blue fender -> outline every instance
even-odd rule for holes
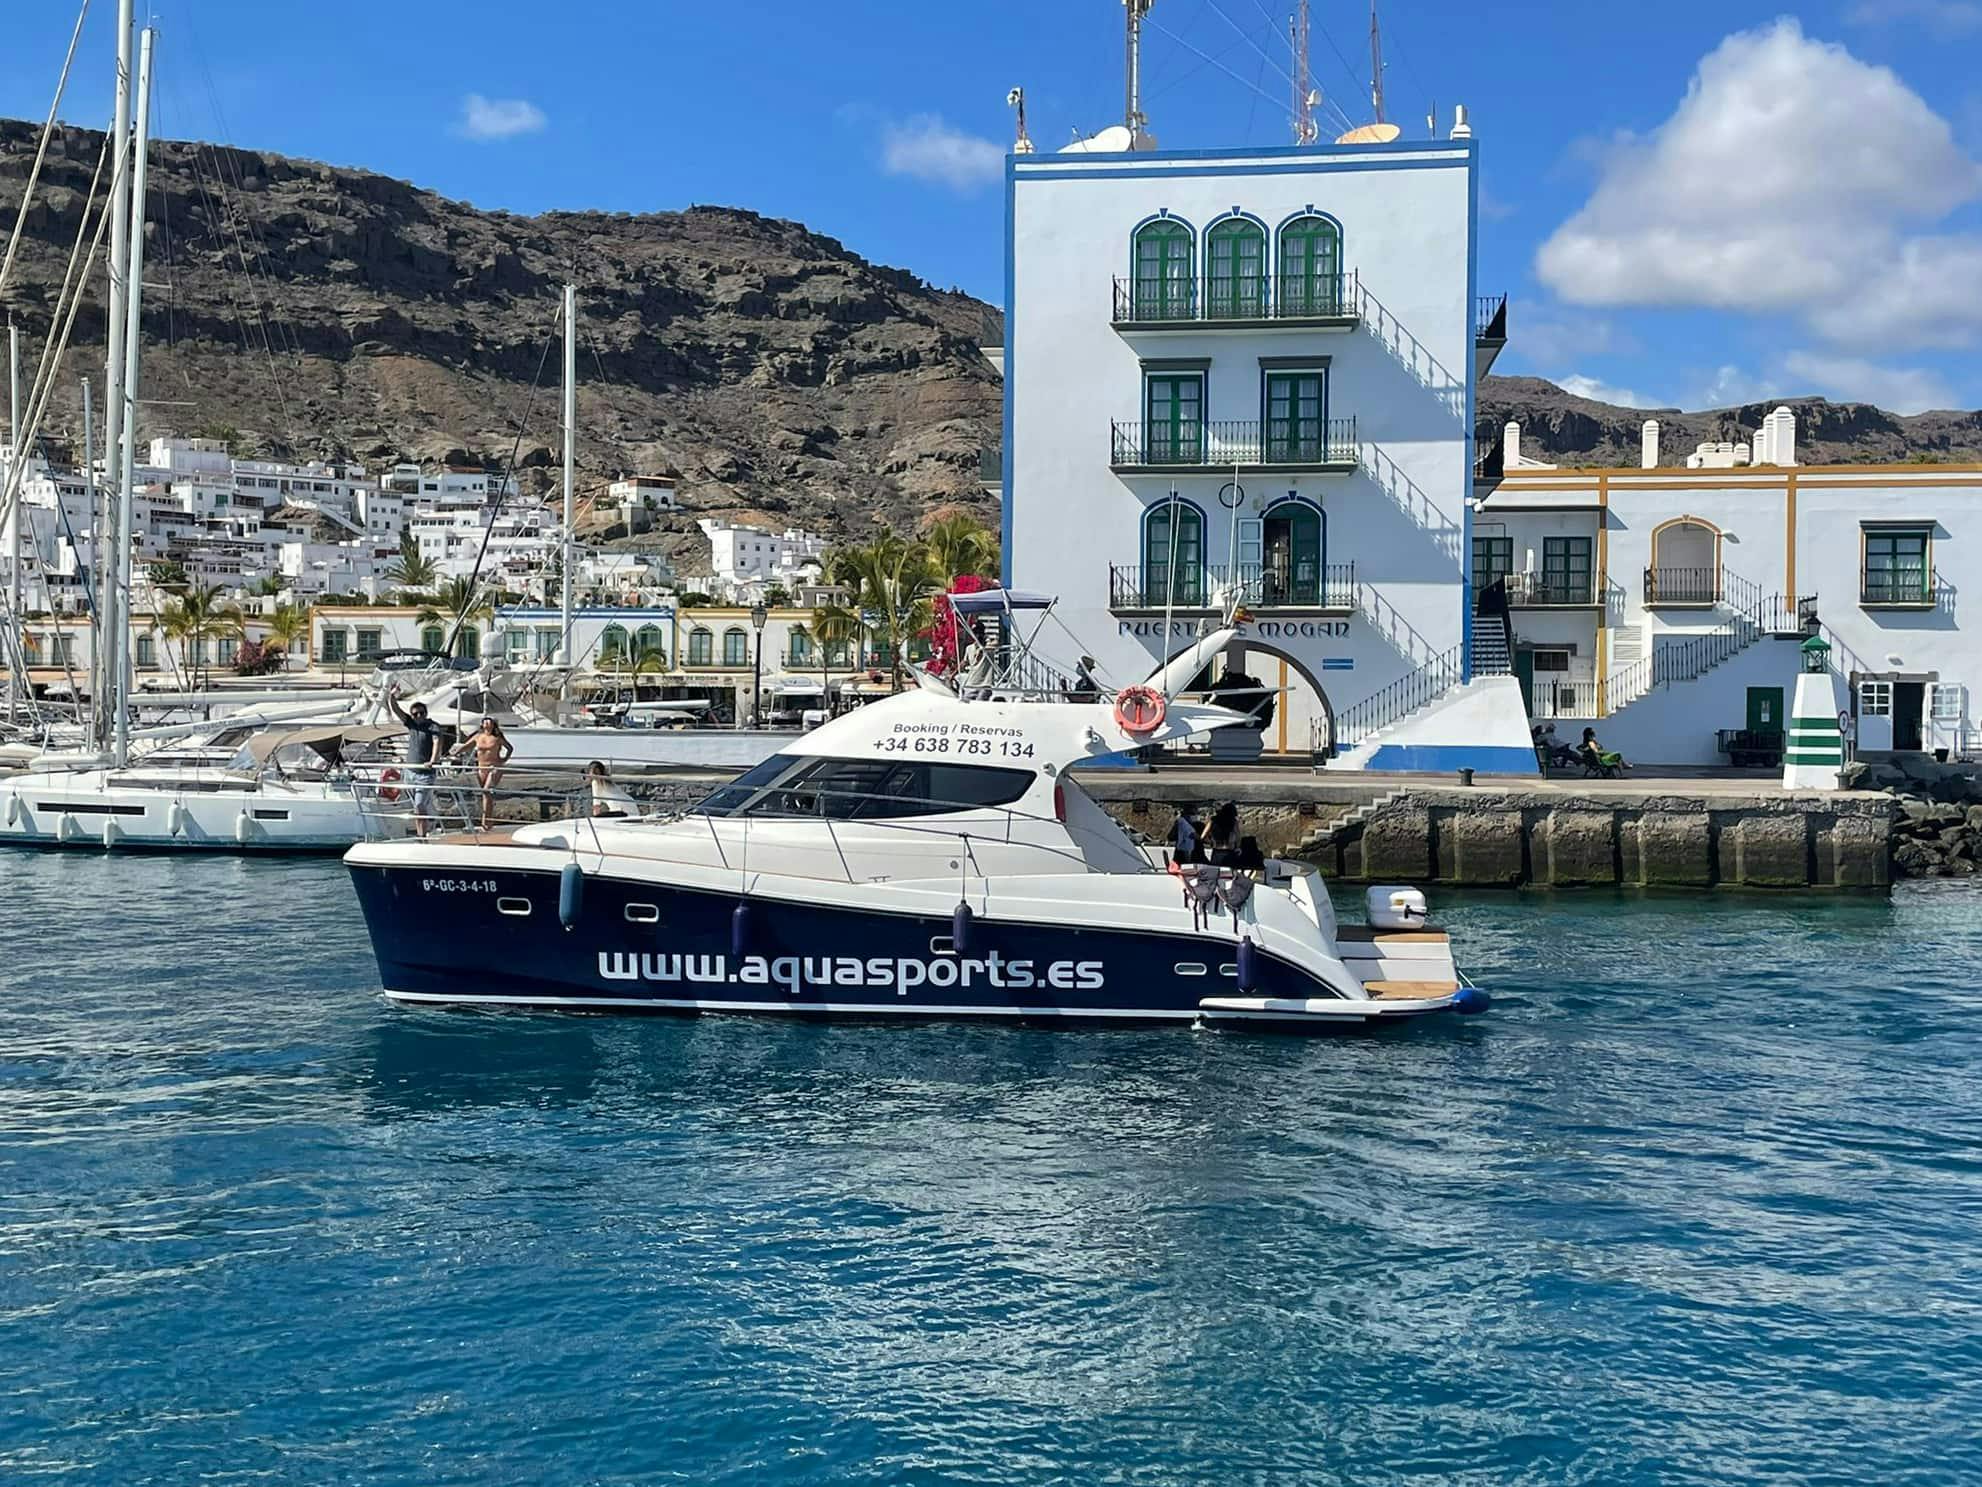
[[[558,913],[561,924],[568,931],[574,928],[582,912],[584,874],[579,864],[574,861],[564,865],[560,872]]]

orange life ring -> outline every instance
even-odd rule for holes
[[[403,777],[397,768],[388,767],[381,771],[380,786],[377,793],[381,800],[387,802],[398,802],[402,793],[393,785]]]
[[[1149,733],[1161,727],[1166,715],[1166,705],[1163,696],[1151,687],[1138,685],[1123,689],[1117,697],[1114,710],[1115,721],[1126,731],[1133,734]]]

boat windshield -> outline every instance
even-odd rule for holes
[[[1035,781],[1034,771],[921,760],[835,759],[779,754],[771,757],[703,800],[694,813],[723,817],[809,817],[845,820],[891,818],[938,814],[1007,805],[1022,798]]]

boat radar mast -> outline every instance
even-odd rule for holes
[[[1142,109],[1140,68],[1142,23],[1156,0],[1123,0],[1126,19],[1126,95],[1125,126],[1130,137],[1129,150],[1149,150],[1156,148],[1156,141],[1149,131],[1147,118]]]

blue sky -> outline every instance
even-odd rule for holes
[[[1808,391],[1903,409],[1982,404],[1982,36],[1982,0],[1833,0],[1792,10],[1731,0],[1667,0],[1655,10],[1574,0],[1384,0],[1387,113],[1416,133],[1435,98],[1443,127],[1455,101],[1469,105],[1485,162],[1481,283],[1514,295],[1513,339],[1500,371],[1534,373],[1616,401],[1692,407]],[[912,0],[769,0],[716,6],[664,0],[573,0],[559,8],[516,0],[160,1],[160,129],[378,170],[490,208],[655,210],[718,202],[798,219],[871,257],[995,300],[1002,287],[1001,154],[1012,136],[1006,91],[1025,86],[1033,138],[1045,149],[1120,118],[1121,8],[1116,0],[1006,0],[987,6]],[[1148,114],[1165,145],[1199,148],[1287,141],[1286,0],[1156,0],[1146,56]],[[67,0],[16,0],[0,65],[0,112],[42,116],[76,10]],[[1329,113],[1366,118],[1367,14],[1359,0],[1317,0],[1313,67]],[[114,0],[96,0],[65,118],[98,125],[107,118]]]

